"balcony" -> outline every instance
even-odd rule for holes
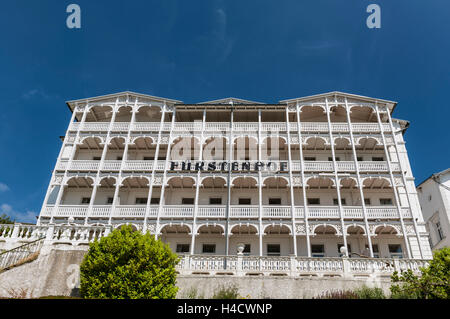
[[[409,269],[418,274],[420,267],[427,267],[430,260],[416,259],[376,258],[354,258],[324,257],[320,258],[296,256],[254,256],[232,255],[225,256],[215,255],[180,255],[180,261],[175,268],[180,275],[223,275],[246,276],[253,275],[307,277],[344,277],[367,278],[388,277],[395,271],[401,272]],[[15,224],[13,225],[0,225],[0,241],[4,247],[12,248],[24,243],[34,241],[41,238],[45,238],[44,244],[54,247],[59,244],[79,246],[87,244],[108,235],[112,229],[107,226],[57,225],[27,225]]]
[[[249,275],[282,276],[307,277],[355,277],[359,278],[363,277],[388,277],[395,271],[401,272],[410,269],[415,273],[419,273],[419,268],[428,266],[428,260],[410,259],[374,258],[343,258],[331,257],[315,258],[288,256],[267,257],[253,256],[215,256],[193,255],[184,255],[175,269],[182,275],[225,275],[245,276]]]
[[[91,212],[89,213],[89,217],[96,218],[109,218],[110,216],[114,218],[138,218],[142,219],[147,215],[148,218],[154,218],[158,217],[159,205],[151,205],[147,214],[147,205],[117,205],[113,211],[113,206],[107,205],[94,205]],[[192,219],[194,216],[194,205],[163,205],[159,218],[166,219]],[[309,219],[340,219],[340,212],[338,206],[308,206]],[[397,208],[392,206],[368,206],[366,209],[368,219],[386,219],[395,220],[399,219],[398,215]],[[87,217],[89,207],[86,205],[60,205],[54,213],[53,217],[76,217],[83,218]],[[229,213],[229,219],[259,219],[259,206],[235,206],[231,205]],[[226,206],[199,205],[196,217],[200,219],[204,218],[213,219],[222,219],[226,218]],[[264,219],[291,219],[291,206],[263,206],[261,217]],[[362,206],[343,206],[343,211],[344,219],[351,220],[362,220],[364,217]],[[294,209],[294,218],[305,218],[304,206],[296,206]],[[50,217],[54,208],[53,206],[47,206],[42,209],[41,214],[42,217]],[[402,208],[402,217],[406,219],[413,218],[409,208]]]
[[[129,130],[139,132],[158,132],[160,129],[160,122],[135,122],[132,124],[129,122],[114,122],[110,131],[124,132]],[[86,122],[82,125],[78,122],[72,122],[69,127],[69,131],[107,132],[110,128],[110,122]],[[291,132],[297,132],[298,128],[297,123],[293,122],[289,123],[281,122],[261,122],[261,130],[264,132],[272,132],[277,131],[286,132],[288,127]],[[301,133],[325,133],[329,131],[329,127],[327,122],[301,122]],[[198,132],[202,131],[202,122],[175,122],[173,132]],[[380,133],[380,128],[378,123],[352,123],[352,131],[356,133]],[[259,128],[259,122],[234,122],[231,128],[233,132],[257,132]],[[205,131],[210,132],[230,132],[230,122],[205,122]],[[332,132],[337,133],[349,133],[350,129],[348,123],[331,123]],[[165,122],[163,125],[163,131],[171,131],[171,123]],[[384,122],[382,125],[384,132],[391,132],[390,125]]]
[[[118,171],[121,169],[125,171],[153,171],[154,160],[129,160],[124,162],[122,168],[122,161],[116,161],[108,160],[104,161],[102,167],[100,167],[100,161],[86,160],[73,160],[72,162],[61,160],[56,167],[57,170],[86,171],[95,171],[99,170],[108,171]],[[304,161],[304,172],[334,172],[333,161]],[[360,172],[389,172],[387,161],[360,161],[358,167]],[[355,172],[355,161],[340,161],[336,163],[337,172]],[[157,171],[170,170],[170,160],[166,166],[166,161],[162,160],[158,160],[156,166]],[[291,162],[291,171],[296,172],[301,171],[301,161],[295,160]],[[400,172],[400,167],[399,163],[391,163],[392,172]],[[287,161],[270,161],[276,164],[276,167],[280,167],[280,162],[289,162]],[[250,167],[255,167],[256,161],[246,161],[250,163]],[[238,162],[240,168],[245,161],[232,161]],[[205,161],[207,164],[209,161]]]

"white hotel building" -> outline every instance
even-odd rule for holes
[[[36,227],[46,227],[47,238],[74,243],[105,235],[112,229],[129,223],[139,230],[150,232],[180,254],[211,261],[214,266],[196,266],[216,268],[218,256],[240,257],[255,263],[265,258],[280,262],[292,260],[343,259],[338,257],[364,258],[398,258],[420,260],[431,258],[430,246],[403,137],[409,122],[391,118],[396,102],[337,92],[281,101],[276,105],[231,98],[194,104],[130,92],[109,95],[66,102],[72,114]]]

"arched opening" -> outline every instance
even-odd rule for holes
[[[327,122],[327,117],[325,113],[325,109],[324,108],[320,106],[309,105],[305,105],[300,108],[301,113],[300,117],[302,122]]]
[[[262,197],[263,201],[263,205],[276,206],[283,206],[290,205],[290,196],[287,178],[279,176],[275,177],[268,177],[263,180]],[[269,206],[264,210],[272,210]]]
[[[376,206],[378,207],[373,207],[375,215],[377,209],[380,209],[396,205],[395,200],[395,196],[394,191],[390,182],[387,178],[379,177],[365,177],[362,183],[364,196],[365,200],[367,206]]]
[[[149,190],[149,180],[144,177],[126,177],[122,182],[122,184],[119,190],[119,196],[117,199],[117,205],[127,205],[140,206],[142,209],[146,206],[148,198]]]
[[[195,160],[199,158],[200,144],[199,139],[195,137],[180,137],[173,141],[171,150],[170,155],[170,159],[176,161]]]
[[[138,122],[160,122],[161,120],[162,112],[160,107],[158,106],[152,106],[146,105],[141,107],[137,110],[135,121]]]
[[[132,117],[132,111],[133,111],[131,106],[123,106],[119,108],[116,115],[115,122],[130,122]]]
[[[276,225],[271,225],[267,226],[264,230],[264,233],[267,235],[290,235],[291,233],[290,229],[288,226],[280,224],[274,224]]]
[[[209,161],[220,160],[224,160],[228,158],[228,152],[229,148],[228,146],[227,139],[224,137],[210,137],[208,138],[207,138],[204,144],[203,154],[202,155],[203,159]]]
[[[193,177],[185,176],[173,176],[168,179],[166,183],[166,187],[164,203],[167,205],[176,205],[191,206],[195,204],[195,180]]]
[[[304,152],[304,156],[307,157],[313,156],[316,154],[314,153],[309,151],[324,150],[330,147],[327,144],[327,142],[325,138],[318,136],[313,136],[308,138],[307,139],[303,145],[303,149],[307,152]]]
[[[234,139],[233,148],[233,159],[240,161],[256,161],[258,158],[258,152],[257,139],[253,137],[246,136],[244,137],[238,137]]]
[[[152,137],[146,136],[141,136],[133,140],[133,143],[129,145],[128,152],[128,160],[133,161],[154,161],[155,158],[157,145],[156,144]],[[165,160],[167,149],[167,145],[160,145],[158,153],[158,160]]]
[[[337,235],[337,231],[335,227],[328,225],[319,225],[314,228],[314,234],[317,235]]]
[[[81,205],[86,207],[90,204],[93,187],[93,183],[94,181],[92,177],[71,177],[67,182],[64,188],[63,194],[61,200],[61,205]]]
[[[339,106],[334,106],[330,108],[330,121],[334,123],[346,123],[347,121],[347,113],[345,107],[342,105],[337,105]]]
[[[351,119],[352,123],[360,123],[373,122],[377,122],[376,112],[375,111],[372,107],[368,106],[360,105],[355,105],[350,108],[351,113],[350,114]]]
[[[119,162],[122,161],[125,147],[125,137],[115,137],[111,138],[108,145],[107,144],[107,149],[105,157],[105,160],[111,163],[111,161],[115,162]]]
[[[116,179],[113,177],[106,177],[102,179],[101,178],[97,191],[94,202],[94,205],[112,205],[116,186]]]
[[[75,154],[73,159],[77,161],[81,161],[81,160],[85,161],[92,160],[100,161],[102,153],[103,147],[103,140],[99,137],[93,136],[89,136],[91,137],[86,137],[82,139],[81,143],[76,145],[76,149]]]
[[[263,141],[261,148],[261,152],[262,160],[284,161],[289,158],[287,151],[287,147],[286,140],[281,137],[266,137]]]
[[[85,121],[88,122],[110,122],[112,118],[113,111],[113,107],[109,105],[95,105],[90,108],[87,113]]]
[[[258,231],[256,226],[249,224],[240,224],[232,226],[231,230],[230,245],[230,249],[229,253],[232,255],[237,254],[241,248],[244,255],[257,255],[259,251]]]

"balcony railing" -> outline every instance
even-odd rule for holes
[[[130,160],[124,161],[122,166],[122,161],[112,160],[105,160],[100,167],[100,161],[88,160],[73,160],[69,165],[69,161],[60,161],[55,169],[60,170],[85,171],[94,171],[98,170],[109,171],[118,171],[122,169],[126,171],[153,171],[154,160]],[[304,161],[304,172],[334,172],[333,161]],[[360,172],[389,172],[388,164],[386,161],[360,161],[358,167]],[[355,165],[354,161],[337,161],[336,166],[337,172],[355,172]],[[158,160],[156,166],[156,171],[170,170],[170,161],[166,164],[166,160]],[[301,171],[301,161],[295,160],[291,162],[291,171]],[[253,170],[257,161],[242,161],[236,160],[235,162],[239,163],[239,168],[244,163],[250,163],[250,168]],[[401,171],[399,163],[391,163],[391,169],[395,172]],[[270,161],[280,168],[280,162],[287,163],[287,160],[278,161],[272,160]],[[193,169],[196,166],[192,165]],[[207,164],[209,161],[205,161]]]
[[[281,275],[290,276],[349,277],[364,275],[368,277],[390,276],[395,271],[401,272],[410,269],[415,273],[419,273],[421,267],[426,267],[430,264],[428,260],[411,259],[373,258],[345,258],[329,257],[317,258],[286,256],[271,257],[261,256],[216,256],[194,255],[184,255],[176,267],[178,272],[183,275],[207,274],[211,275],[224,274],[240,276],[253,275]]]
[[[54,217],[87,217],[108,217],[125,218],[143,218],[146,214],[150,218],[156,218],[158,215],[159,205],[150,205],[147,213],[147,205],[117,205],[113,210],[113,206],[107,205],[96,205],[92,206],[92,211],[88,213],[89,205],[60,205],[56,211],[53,205],[42,208],[41,217],[50,217],[52,213]],[[194,218],[194,205],[163,205],[160,215],[161,218]],[[367,219],[390,219],[395,220],[399,218],[397,208],[393,206],[366,206]],[[340,219],[340,212],[338,206],[308,206],[309,219]],[[229,218],[234,219],[254,219],[259,218],[259,206],[230,205]],[[262,208],[261,218],[267,218],[288,219],[292,218],[291,206],[266,206],[265,204]],[[199,205],[196,218],[226,218],[226,205]],[[343,206],[343,214],[344,219],[363,219],[364,217],[362,206]],[[294,206],[294,218],[304,218],[304,206]],[[401,208],[402,217],[408,219],[412,218],[411,212],[409,208]]]
[[[159,131],[160,127],[160,122],[134,122],[132,125],[128,122],[114,122],[111,128],[112,131],[128,131],[128,130],[144,132],[145,131]],[[69,130],[74,131],[80,130],[84,131],[95,132],[108,131],[110,127],[110,122],[86,122],[82,125],[78,122],[74,122],[69,125]],[[287,126],[292,133],[298,131],[297,123],[293,122],[288,124],[284,122],[261,122],[261,130],[265,132],[283,131],[287,131]],[[301,129],[302,133],[317,133],[328,132],[329,128],[327,122],[301,122]],[[380,133],[380,128],[378,123],[352,123],[352,131],[356,133]],[[202,130],[202,122],[175,122],[173,130],[177,132],[194,132]],[[231,129],[237,132],[256,132],[259,128],[258,122],[234,122]],[[226,132],[230,130],[230,123],[226,122],[205,122],[205,130],[209,132]],[[336,133],[350,133],[349,126],[347,123],[331,123],[332,131]],[[163,131],[171,131],[171,123],[165,122],[163,125]],[[390,125],[384,122],[382,125],[384,132],[390,132]]]

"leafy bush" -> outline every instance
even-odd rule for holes
[[[358,298],[359,299],[386,299],[386,297],[382,289],[380,288],[374,287],[376,288],[370,288],[366,286],[361,287],[361,288],[354,290],[354,292]]]
[[[330,291],[326,291],[315,297],[312,299],[358,299],[358,295],[354,292],[349,290],[345,291],[341,290],[334,290]]]
[[[175,267],[178,261],[177,255],[173,253],[169,247],[148,233],[144,235],[138,231],[133,231],[131,226],[125,226],[111,232],[108,236],[92,243],[80,266],[80,293],[83,298],[104,299],[166,299],[175,298],[178,289],[175,285],[176,281]]]
[[[236,286],[232,285],[233,286],[226,287],[222,286],[213,296],[212,299],[237,299],[240,297],[238,293],[238,289]]]
[[[14,224],[14,222],[10,217],[5,214],[2,214],[0,217],[0,225],[3,224]]]
[[[446,247],[438,251],[434,252],[433,260],[431,260],[428,267],[420,269],[421,273],[421,276],[416,275],[410,270],[401,273],[395,272],[394,273],[391,278],[392,282],[397,283],[391,286],[391,298],[398,299],[450,299],[450,247]]]

